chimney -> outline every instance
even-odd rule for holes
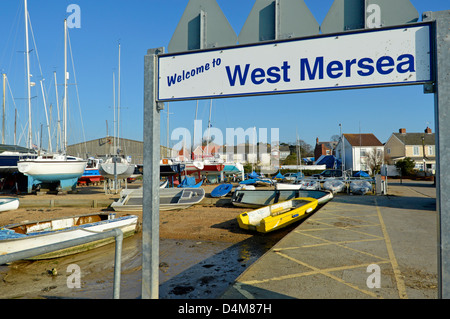
[[[427,127],[425,130],[425,133],[429,134],[433,133],[432,132],[431,128]]]
[[[404,134],[406,134],[406,129],[405,128],[401,128],[400,130],[399,128],[399,133]]]

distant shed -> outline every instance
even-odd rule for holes
[[[91,157],[102,158],[112,154],[116,154],[115,149],[119,149],[119,154],[130,158],[132,164],[143,164],[143,141],[137,141],[124,138],[120,138],[120,147],[119,147],[116,138],[116,148],[114,148],[114,137],[106,137],[88,141],[81,143],[70,145],[68,147],[67,153],[70,155],[85,158]],[[161,158],[170,157],[170,148],[169,150],[164,146],[160,146]]]

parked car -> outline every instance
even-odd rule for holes
[[[304,177],[304,174],[300,172],[296,173],[286,173],[284,176],[287,181],[293,182]]]
[[[340,170],[336,170],[328,169],[329,170],[325,170],[319,174],[316,174],[312,175],[313,178],[317,178],[322,179],[333,177],[346,177],[346,174],[344,173]]]

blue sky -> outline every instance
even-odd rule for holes
[[[63,20],[71,14],[65,11],[70,4],[78,4],[81,10],[81,28],[69,30],[80,101],[79,107],[75,86],[69,86],[70,121],[69,144],[105,137],[108,123],[109,134],[113,135],[113,71],[118,76],[118,43],[121,42],[121,137],[143,141],[143,62],[147,49],[167,46],[189,0],[28,0],[28,6],[47,97],[47,106],[53,105],[53,123],[56,124],[56,102],[53,73],[57,72],[58,84],[63,84]],[[409,132],[421,132],[428,126],[434,130],[434,98],[432,94],[423,94],[423,86],[407,86],[392,88],[383,88],[223,99],[213,100],[212,124],[225,132],[225,128],[279,128],[280,140],[284,142],[295,142],[297,130],[299,137],[314,147],[316,136],[322,141],[329,140],[332,135],[339,134],[339,123],[345,133],[374,133],[384,144],[392,133],[403,127]],[[19,115],[17,132],[18,140],[27,119],[24,52],[25,48],[23,10],[23,0],[1,0],[0,5],[0,29],[2,33],[0,44],[0,70],[7,74],[12,93]],[[39,82],[42,78],[36,58],[33,40],[30,35],[31,57],[31,72],[36,85],[33,89],[33,130],[35,145],[40,132],[40,124],[44,124],[43,145],[47,145],[46,122]],[[254,0],[216,0],[236,33],[240,32],[254,4]],[[195,113],[196,101],[170,103],[170,129],[185,127],[192,130]],[[410,0],[421,15],[424,11],[438,11],[450,9],[449,0]],[[305,0],[320,25],[334,0]],[[7,93],[7,125],[6,143],[13,144],[14,116],[13,98]],[[200,101],[198,116],[203,122],[203,130],[206,130],[209,113],[209,101]],[[166,146],[166,113],[161,112],[161,144]],[[69,82],[74,84],[73,71]],[[19,144],[26,145],[23,136]],[[63,88],[58,86],[60,97]],[[172,146],[179,141],[171,141]]]

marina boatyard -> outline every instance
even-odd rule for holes
[[[297,298],[379,298],[394,299],[437,298],[437,255],[435,186],[430,181],[391,180],[386,196],[340,194],[304,221],[270,234],[260,234],[239,229],[236,217],[247,209],[232,207],[229,197],[217,199],[206,196],[203,202],[185,210],[160,212],[160,298],[212,299]],[[0,267],[0,298],[111,298],[112,292],[114,244],[91,251],[49,261],[20,261]],[[22,221],[93,212],[109,208],[93,207],[86,201],[83,207],[69,207],[80,198],[99,202],[116,200],[118,195],[105,195],[101,187],[78,187],[78,194],[56,195],[29,195],[19,196],[28,207],[0,214],[0,225]],[[141,232],[124,241],[121,298],[140,298],[141,262],[140,258]],[[67,280],[71,274],[66,268],[73,264],[79,265],[82,274],[80,288],[68,288]],[[32,208],[29,203],[39,199],[40,203],[53,200],[54,206],[37,204]],[[205,190],[208,195],[216,185],[205,185]],[[141,186],[138,182],[128,186],[132,188]],[[52,269],[57,269],[57,275],[50,275]],[[380,278],[374,279],[378,269]]]
[[[425,4],[417,0],[380,1],[329,0],[329,5],[315,2],[255,0],[252,6],[232,0],[186,0],[184,11],[169,0],[157,5],[147,1],[111,2],[108,21],[122,21],[104,30],[104,4],[43,4],[30,0],[1,4],[6,17],[0,24],[9,35],[2,44],[3,111],[0,156],[0,299],[207,299],[247,301],[242,312],[255,313],[248,299],[450,299],[450,163],[449,150],[450,68],[450,10],[444,0]],[[187,302],[177,313],[192,313]],[[106,138],[98,138],[103,126],[106,119]],[[210,108],[206,131],[201,122]],[[64,61],[63,84],[57,84]],[[206,306],[207,316],[218,310]],[[315,149],[305,141],[315,139]],[[37,44],[45,46],[38,56]],[[50,47],[44,38],[55,39]],[[326,134],[330,141],[318,141]],[[222,306],[222,313],[234,311]],[[320,92],[321,99],[310,98]]]

